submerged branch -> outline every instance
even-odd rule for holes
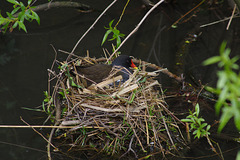
[[[79,8],[90,9],[90,5],[89,7],[88,5],[77,2],[73,2],[64,1],[60,2],[51,2],[39,5],[32,9],[32,10],[36,12],[37,11],[48,9],[52,8],[61,7],[66,7]]]

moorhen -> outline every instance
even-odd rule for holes
[[[85,85],[86,86],[88,87],[89,86],[93,83],[99,83],[103,81],[103,79],[107,78],[114,67],[120,68],[118,73],[116,74],[118,75],[122,75],[123,78],[121,82],[122,83],[129,79],[129,76],[132,72],[133,71],[129,68],[131,67],[137,69],[136,65],[132,62],[132,58],[130,56],[126,55],[120,55],[113,61],[111,65],[103,64],[98,64],[88,67],[76,66],[77,73],[82,77],[86,77],[84,79],[86,80]]]

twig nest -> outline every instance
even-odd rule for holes
[[[62,74],[62,81],[64,85],[58,86],[59,91],[64,91],[65,97],[61,99],[62,103],[61,112],[60,126],[72,126],[74,128],[63,130],[67,135],[64,139],[68,140],[69,145],[69,149],[74,149],[74,147],[85,149],[91,148],[98,152],[104,151],[109,154],[113,155],[117,153],[126,153],[129,151],[135,152],[137,155],[141,150],[143,152],[156,150],[160,151],[164,154],[166,150],[178,150],[176,146],[176,138],[181,139],[179,136],[181,134],[176,123],[175,125],[170,111],[168,111],[160,83],[153,78],[158,75],[154,72],[150,72],[135,70],[128,80],[122,84],[121,83],[122,77],[114,74],[105,79],[103,82],[97,84],[93,84],[89,87],[85,87],[80,79],[84,78],[73,74],[69,76],[67,69],[65,69],[66,74]],[[85,59],[79,59],[67,66],[69,68],[73,68],[81,62],[81,66],[89,65]],[[98,61],[94,59],[90,61],[95,63]],[[142,68],[141,64],[139,64],[139,68]]]

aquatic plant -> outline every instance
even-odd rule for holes
[[[200,111],[199,104],[196,104],[195,108],[195,112],[189,111],[190,114],[185,118],[187,119],[181,119],[181,121],[185,122],[190,123],[191,130],[195,130],[193,132],[194,138],[198,138],[198,139],[204,136],[210,135],[210,132],[208,132],[211,127],[211,126],[206,123],[202,123],[205,121],[203,118],[199,118],[199,113]]]
[[[216,88],[213,88],[207,89],[214,93],[218,95],[218,99],[216,105],[215,104],[216,109],[216,113],[219,114],[221,109],[222,113],[220,120],[220,124],[218,129],[219,133],[225,126],[231,118],[234,118],[235,125],[238,130],[240,130],[240,103],[239,99],[240,95],[240,73],[237,74],[235,71],[239,69],[239,66],[235,63],[239,60],[239,56],[237,56],[231,59],[229,56],[231,51],[229,48],[226,48],[227,43],[223,42],[221,45],[220,50],[220,56],[215,56],[208,59],[202,64],[207,65],[218,63],[219,68],[223,68],[223,70],[219,70],[217,73],[218,79]]]

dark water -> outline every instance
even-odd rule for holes
[[[41,19],[41,24],[39,27],[35,22],[26,24],[28,30],[27,34],[22,31],[16,31],[0,36],[0,105],[1,109],[0,124],[18,125],[25,125],[20,119],[20,115],[26,121],[31,124],[42,124],[46,117],[45,115],[37,112],[24,110],[20,107],[34,108],[42,104],[43,97],[43,91],[47,90],[48,77],[47,69],[50,68],[55,55],[50,43],[56,50],[60,49],[70,52],[77,41],[93,22],[101,12],[112,1],[82,1],[96,9],[92,12],[88,13],[79,12],[75,9],[63,8],[54,9],[38,12]],[[191,4],[187,1],[183,2],[164,4],[156,10],[150,15],[139,29],[127,42],[121,49],[122,53],[131,55],[167,68],[174,73],[174,56],[181,46],[183,41],[194,28],[204,24],[218,20],[223,17],[231,15],[231,9],[226,2],[219,5],[213,5],[213,10],[207,9],[207,5],[197,12],[197,16],[185,23],[179,25],[177,29],[170,28],[171,24],[197,4]],[[226,31],[227,22],[222,23],[199,29],[202,33],[200,37],[188,47],[188,53],[185,58],[185,65],[184,70],[187,80],[189,74],[194,75],[196,79],[200,79],[203,84],[208,83],[214,85],[216,78],[216,66],[203,67],[201,64],[205,59],[218,54],[219,46],[223,40],[227,40],[230,48],[232,49],[232,55],[239,55],[240,47],[240,26],[239,19],[234,19],[228,31]],[[0,128],[0,151],[1,159],[37,159],[46,159],[46,147],[47,143],[36,133],[31,129],[6,129]],[[100,57],[104,55],[102,51],[101,42],[105,31],[104,27],[113,19],[117,21],[125,3],[119,1],[96,25],[79,45],[75,54],[85,56],[88,49],[91,56]],[[148,10],[141,1],[133,0],[130,3],[123,18],[118,27],[121,32],[128,34],[137,24]],[[200,153],[198,149],[190,151],[188,155],[195,156],[200,156],[213,153]],[[12,8],[9,5],[1,2],[2,13]],[[227,150],[237,145],[234,143],[229,146],[223,142],[222,147]],[[58,60],[62,61],[66,58],[65,54],[58,52]],[[231,155],[227,155],[226,159],[234,159],[237,150],[235,149]],[[111,52],[110,43],[104,46]],[[2,5],[7,5],[3,10]],[[160,81],[165,82],[162,77]]]

